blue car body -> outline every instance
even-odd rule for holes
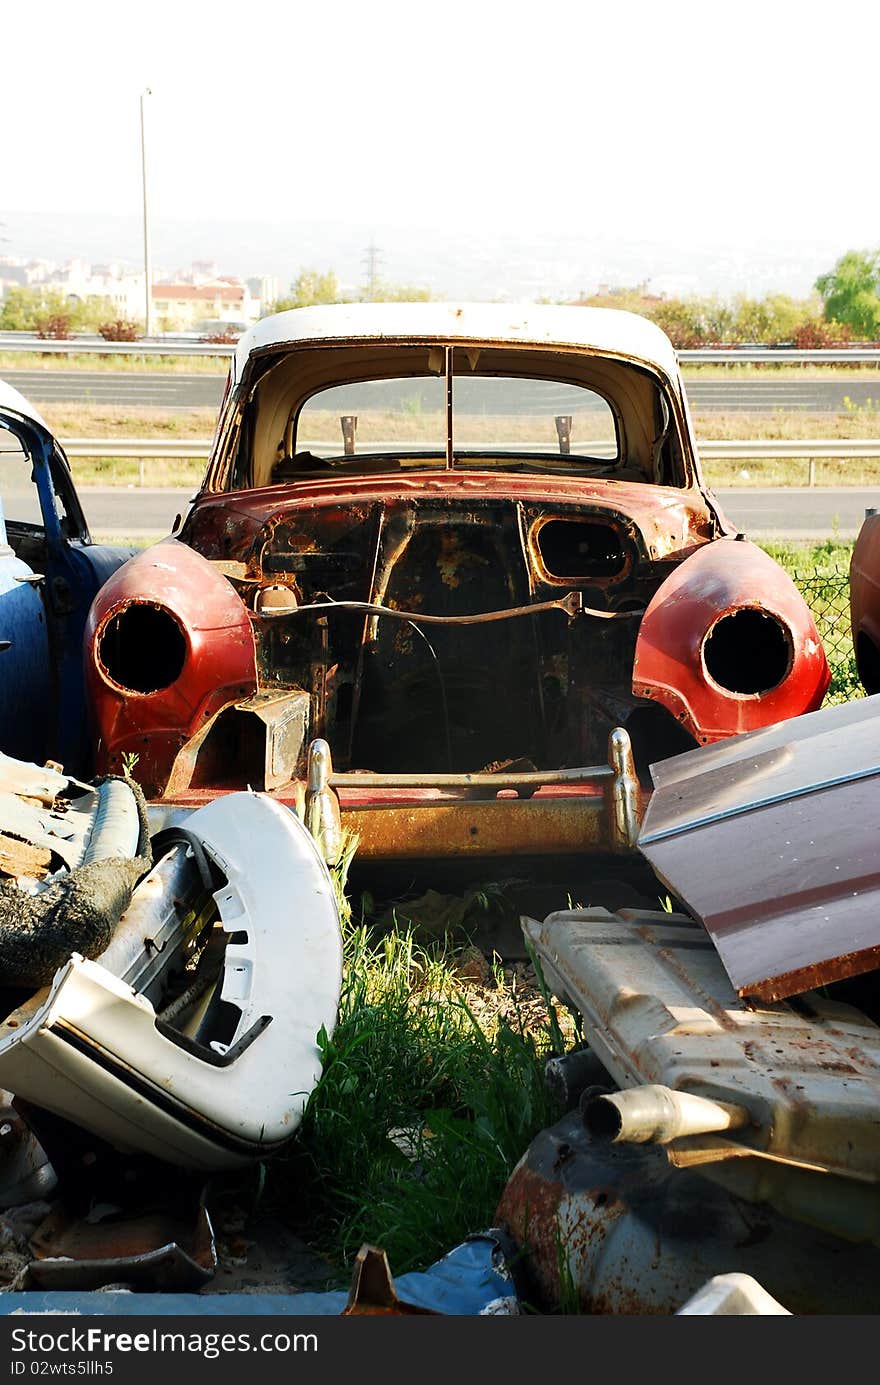
[[[83,631],[90,604],[105,580],[137,550],[93,544],[64,453],[42,418],[15,389],[0,381],[0,673],[0,749],[17,757],[40,762],[50,757],[80,776],[90,772],[92,756],[85,714],[82,661]]]

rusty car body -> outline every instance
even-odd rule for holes
[[[676,355],[664,333],[636,315],[608,310],[497,305],[381,304],[294,310],[261,321],[238,344],[203,485],[176,534],[131,561],[104,589],[90,611],[86,671],[101,769],[111,772],[132,754],[148,795],[183,806],[248,784],[291,803],[339,801],[342,820],[359,835],[361,859],[462,858],[579,853],[631,845],[642,784],[650,761],[816,708],[828,687],[828,666],[812,617],[788,576],[729,523],[703,482]]]
[[[855,544],[850,565],[850,593],[851,629],[858,676],[869,695],[880,692],[880,514],[868,512]]]

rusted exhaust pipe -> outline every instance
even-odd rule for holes
[[[666,1144],[678,1138],[738,1128],[750,1123],[752,1117],[746,1108],[658,1085],[650,1084],[607,1095],[593,1095],[582,1105],[582,1117],[588,1133],[596,1140],[613,1143],[653,1143]]]

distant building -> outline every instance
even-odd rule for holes
[[[197,260],[188,268],[171,273],[166,268],[158,271],[161,281],[153,281],[152,297],[155,320],[159,330],[218,330],[224,325],[246,327],[259,318],[262,305],[274,302],[280,295],[279,280],[273,276],[257,276],[246,281],[230,276],[221,276],[215,261]],[[96,298],[106,302],[108,314],[142,322],[145,314],[145,280],[143,271],[132,271],[117,261],[93,265],[76,258],[60,264],[44,260],[25,260],[18,257],[0,256],[0,299],[13,286],[36,286],[60,290],[72,304]]]
[[[272,275],[264,275],[250,278],[246,280],[248,288],[253,299],[258,301],[260,305],[260,312],[264,312],[281,297],[281,283],[279,277]]]
[[[259,304],[252,299],[247,284],[231,280],[215,280],[207,283],[193,283],[181,282],[153,284],[152,297],[155,314],[160,324],[165,320],[169,325],[183,330],[192,329],[207,320],[246,324],[255,320],[259,313]]]

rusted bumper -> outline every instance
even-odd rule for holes
[[[341,800],[342,826],[358,834],[360,859],[428,859],[524,855],[537,856],[618,850],[627,846],[617,838],[606,792],[599,789],[577,795],[538,794],[528,800],[503,798],[476,802],[465,799],[426,799],[395,804]]]
[[[313,741],[309,753],[309,777],[272,790],[271,794],[302,816],[331,859],[335,858],[340,828],[357,835],[359,860],[384,861],[570,855],[631,851],[648,798],[637,784],[628,734],[618,727],[609,737],[609,763],[581,770],[514,775],[414,776],[333,774],[326,742]],[[165,797],[162,804],[195,807],[216,796],[219,790],[191,788]]]

